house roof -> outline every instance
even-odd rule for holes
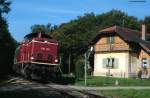
[[[115,34],[116,33],[126,41],[129,42],[137,43],[149,53],[150,53],[150,42],[144,41],[140,38],[141,34],[140,31],[135,30],[123,27],[117,26],[113,26],[108,28],[107,28],[99,31],[98,33],[92,41],[91,44],[95,44],[99,39],[102,35],[109,34]]]
[[[150,42],[144,41],[143,41],[139,43],[142,48],[147,52],[150,53]]]

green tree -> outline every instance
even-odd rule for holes
[[[55,29],[58,27],[56,25],[52,26],[50,23],[46,25],[42,25],[36,24],[32,26],[31,27],[31,32],[34,33],[50,33]]]
[[[7,0],[0,0],[0,16],[2,16],[2,14],[8,13],[10,10],[10,6],[11,2]]]
[[[78,59],[75,64],[76,68],[75,66],[75,73],[76,79],[79,79],[84,77],[84,58],[81,56],[76,59]]]
[[[144,19],[144,23],[145,23],[147,29],[147,33],[149,33],[150,35],[150,16],[146,16]]]
[[[14,52],[16,46],[16,42],[12,37],[8,30],[8,25],[6,20],[3,16],[3,14],[7,14],[10,10],[10,2],[6,0],[0,0],[0,77],[2,77],[11,73],[12,71],[13,60]]]

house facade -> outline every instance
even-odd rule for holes
[[[147,77],[149,77],[150,75],[150,42],[143,40],[145,39],[142,40],[140,36],[143,35],[138,31],[132,30],[130,29],[117,26],[112,26],[114,27],[111,27],[101,30],[93,40],[92,43],[93,43],[94,51],[94,71],[93,75],[96,76],[103,76],[122,77],[126,78],[131,77],[136,77],[138,76],[140,72]]]

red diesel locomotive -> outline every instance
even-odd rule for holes
[[[15,52],[14,65],[13,67],[16,72],[28,78],[33,79],[46,79],[50,77],[57,76],[60,72],[59,66],[60,66],[58,59],[58,46],[59,46],[57,41],[50,36],[44,33],[32,33],[27,35],[26,34],[24,41],[19,46],[16,50]]]

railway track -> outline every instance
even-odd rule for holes
[[[69,86],[55,84],[51,85],[47,84],[47,86],[56,90],[57,91],[67,95],[72,96],[75,98],[107,98],[107,97],[100,95],[92,91],[86,90],[81,90],[73,88],[72,88]],[[68,98],[70,98],[69,96]]]
[[[15,86],[10,87],[10,85],[7,89],[7,87],[3,87],[3,90],[8,91],[9,89],[9,91],[13,90],[12,91],[16,89],[20,89],[22,88],[27,90],[30,89],[34,90],[38,90],[42,91],[43,90],[49,92],[53,92],[61,94],[64,98],[107,98],[105,97],[89,91],[76,89],[74,88],[72,88],[66,85],[61,85],[53,83],[43,84],[38,82],[32,81],[27,80],[19,77],[14,77],[16,78],[9,79],[11,80],[7,81]]]

